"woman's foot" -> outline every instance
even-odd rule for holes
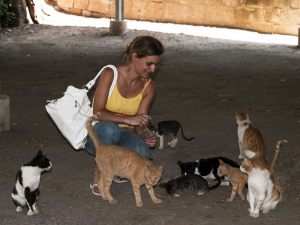
[[[90,184],[90,189],[91,189],[93,194],[97,196],[101,196],[101,193],[100,195],[98,184]]]
[[[117,183],[123,183],[128,182],[128,179],[126,178],[122,178],[118,176],[116,176],[115,178],[114,176],[114,181]]]

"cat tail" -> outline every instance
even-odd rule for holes
[[[181,134],[183,138],[187,141],[190,141],[194,139],[195,137],[188,138],[184,135],[183,128],[180,124],[180,126]]]
[[[276,162],[278,158],[280,150],[281,144],[283,143],[287,143],[287,140],[279,140],[281,141],[277,141],[275,151],[273,157],[273,158],[270,165],[270,169],[269,169],[271,174],[273,173],[275,168]]]
[[[220,187],[221,179],[217,179],[218,183],[214,184],[216,185],[209,186],[209,190],[211,190],[216,189],[219,185]]]
[[[89,135],[91,139],[92,139],[95,146],[95,149],[99,149],[97,148],[103,144],[101,143],[99,138],[97,136],[93,128],[93,127],[92,123],[97,120],[99,120],[99,118],[100,114],[98,112],[97,114],[90,117],[88,119],[86,123],[86,127]]]

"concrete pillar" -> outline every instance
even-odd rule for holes
[[[6,131],[10,129],[10,103],[9,96],[5,95],[0,95],[0,132],[2,131]]]
[[[111,19],[110,24],[109,31],[111,35],[115,36],[119,36],[125,34],[127,31],[127,22],[123,20],[122,21],[112,20]]]
[[[298,48],[300,48],[300,28],[298,28]]]
[[[127,31],[127,23],[128,22],[124,21],[124,0],[116,0],[116,15],[115,20],[111,20],[110,23],[109,31],[111,35],[116,36],[122,35],[126,33]]]

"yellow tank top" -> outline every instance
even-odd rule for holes
[[[138,111],[143,95],[143,93],[146,88],[151,81],[151,79],[149,79],[149,80],[145,85],[143,89],[139,94],[134,97],[130,98],[126,98],[121,95],[116,84],[113,90],[111,95],[108,99],[106,105],[106,109],[107,109],[113,112],[128,115],[135,115]]]

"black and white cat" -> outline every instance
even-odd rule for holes
[[[212,186],[209,186],[207,180],[203,178],[203,177],[196,174],[190,174],[188,175],[184,175],[180,177],[176,178],[164,183],[160,183],[159,187],[165,188],[168,194],[175,197],[179,197],[182,192],[186,190],[189,190],[193,192],[197,193],[197,195],[202,195],[218,187],[220,183],[220,180],[218,180],[218,183]]]
[[[169,143],[168,141],[168,145],[173,148],[176,147],[178,140],[177,135],[180,129],[181,133],[181,134],[184,140],[189,141],[193,140],[194,138],[195,137],[187,138],[184,134],[183,129],[181,124],[178,121],[174,120],[169,120],[167,121],[161,121],[157,123],[157,126],[153,125],[155,124],[150,124],[149,130],[155,131],[156,132],[156,136],[159,137],[160,140],[159,149],[164,149],[164,136],[171,134],[172,138],[172,139]]]
[[[233,167],[235,167],[239,168],[239,164],[228,158],[224,157],[214,157],[210,158],[206,158],[191,162],[187,162],[177,161],[177,163],[181,170],[181,174],[183,175],[190,174],[197,174],[201,176],[206,179],[219,180],[221,181],[221,185],[229,185],[228,177],[224,176],[221,177],[217,175],[219,164],[220,166],[219,160],[221,160],[225,163]]]
[[[13,190],[11,195],[14,203],[16,207],[16,212],[21,212],[26,205],[29,209],[27,213],[29,216],[39,213],[36,203],[39,196],[39,188],[40,180],[42,172],[48,171],[52,169],[52,164],[45,154],[43,154],[41,150],[39,150],[36,155],[29,163],[25,164],[21,167],[17,173],[16,178],[16,182]]]

